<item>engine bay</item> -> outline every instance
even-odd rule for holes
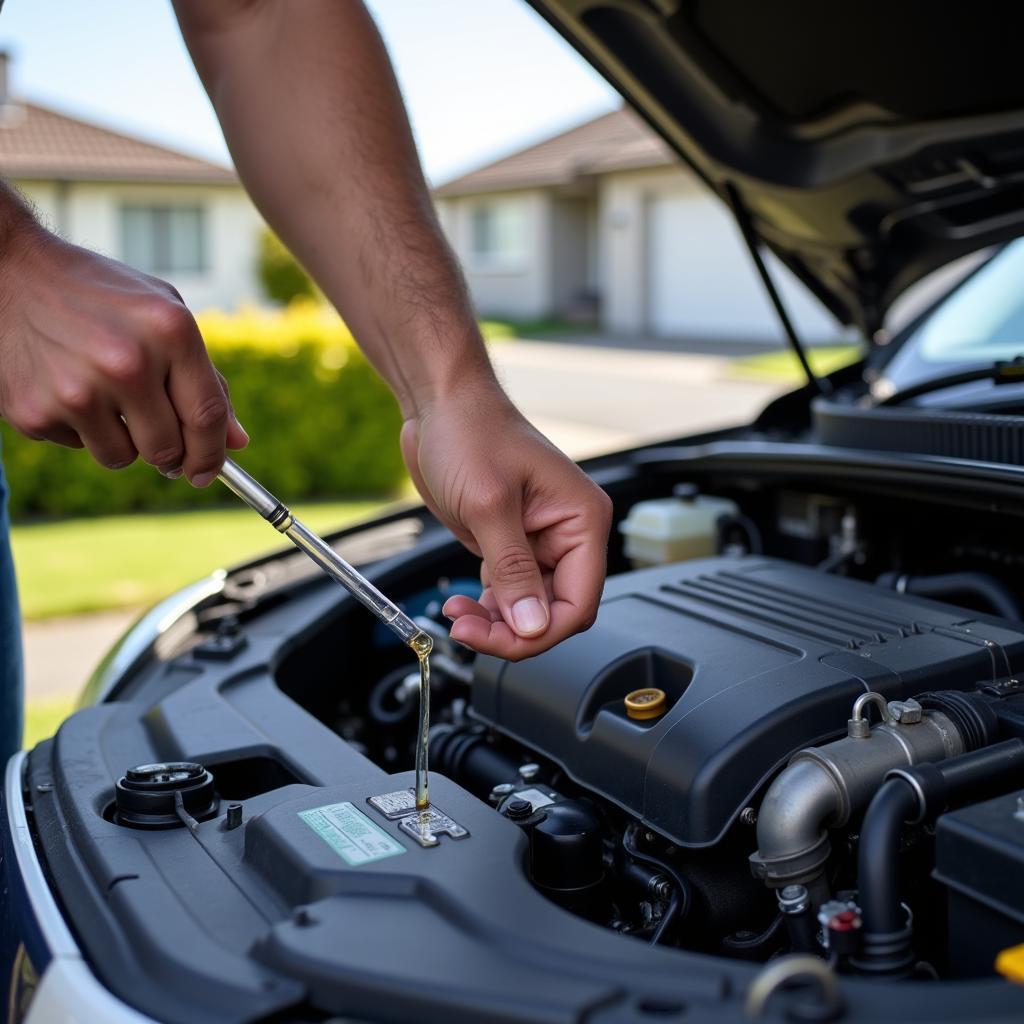
[[[473,560],[425,518],[413,539],[364,559],[434,640],[430,752],[434,842],[421,843],[406,822],[416,719],[416,672],[405,651],[341,593],[279,557],[238,577],[147,663],[30,755],[26,780],[39,849],[99,974],[118,994],[162,1020],[320,1020],[342,1013],[361,1019],[638,1021],[706,1012],[716,1020],[744,1019],[777,1004],[828,1019],[972,1019],[978,982],[995,1017],[1024,1010],[1024,991],[1013,984],[1024,925],[1024,636],[1009,508],[978,496],[935,517],[930,497],[840,486],[767,485],[729,477],[621,490],[605,595],[592,629],[519,664],[478,656],[450,641],[439,610],[448,593],[474,591]]]

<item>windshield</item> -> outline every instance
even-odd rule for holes
[[[1024,238],[1008,245],[948,297],[909,337],[901,350],[913,353],[917,360],[928,364],[985,363],[1008,359],[1024,352]]]

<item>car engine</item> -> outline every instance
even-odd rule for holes
[[[495,802],[501,812],[521,819],[530,836],[535,878],[547,894],[619,929],[667,933],[667,914],[681,914],[665,895],[685,876],[686,919],[674,922],[676,937],[699,948],[749,953],[770,950],[781,919],[788,922],[798,947],[816,949],[818,928],[799,919],[848,910],[857,879],[829,836],[856,825],[889,772],[960,756],[998,739],[1000,711],[1014,721],[1024,706],[1005,699],[1024,660],[1024,627],[774,559],[725,556],[624,573],[609,580],[597,621],[590,631],[519,665],[481,657],[474,667],[470,721],[435,729],[434,748],[439,768]],[[624,918],[609,881],[617,874],[647,896],[633,919]],[[617,818],[624,840],[609,855],[597,841]],[[552,842],[550,831],[564,838],[580,829],[593,832],[593,845]],[[548,769],[526,766],[498,752],[511,744]],[[551,822],[572,804],[571,821]],[[657,703],[634,708],[631,694]]]
[[[731,473],[714,490],[624,478],[603,601],[592,629],[520,663],[479,656],[451,641],[440,610],[449,593],[480,593],[475,560],[424,512],[406,513],[333,543],[390,592],[431,638],[430,823],[425,833],[411,804],[419,677],[405,646],[299,555],[275,556],[236,571],[141,656],[129,646],[112,654],[112,685],[25,758],[26,823],[94,971],[113,992],[152,1017],[173,1022],[379,1020],[635,1022],[704,1010],[699,1019],[742,1020],[784,1007],[790,1019],[973,1021],[978,985],[990,1020],[1020,1018],[1024,964],[1024,644],[1015,519],[997,499],[963,488],[972,507],[938,506],[923,489],[899,496],[845,485],[762,486]],[[8,801],[17,803],[17,771],[8,778]]]

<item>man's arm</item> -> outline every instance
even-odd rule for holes
[[[455,619],[452,636],[477,649],[513,658],[529,656],[588,626],[595,615],[603,580],[610,507],[606,496],[524,420],[507,399],[494,377],[458,265],[439,228],[421,170],[398,88],[377,29],[360,0],[174,0],[184,37],[219,117],[240,176],[260,210],[338,308],[366,353],[391,386],[403,412],[402,449],[423,500],[483,561],[485,593],[480,603],[453,597],[445,612]]]
[[[117,262],[65,242],[43,228],[14,190],[0,183],[0,416],[25,436],[79,448],[86,447],[97,461],[110,468],[126,467],[139,455],[173,479],[184,474],[198,487],[210,484],[223,462],[225,446],[241,448],[248,439],[231,411],[225,384],[211,364],[193,318],[172,286]]]

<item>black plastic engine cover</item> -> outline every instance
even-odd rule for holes
[[[843,733],[855,697],[869,688],[893,700],[938,688],[973,689],[977,682],[1011,674],[1024,664],[1024,629],[1010,622],[771,559],[722,557],[639,571],[610,578],[594,628],[518,665],[487,657],[477,660],[472,703],[477,716],[563,767],[575,781],[614,802],[680,846],[698,847],[716,843],[755,792],[794,751]],[[669,708],[658,720],[636,721],[627,717],[622,699],[633,690],[648,685],[666,690]]]

